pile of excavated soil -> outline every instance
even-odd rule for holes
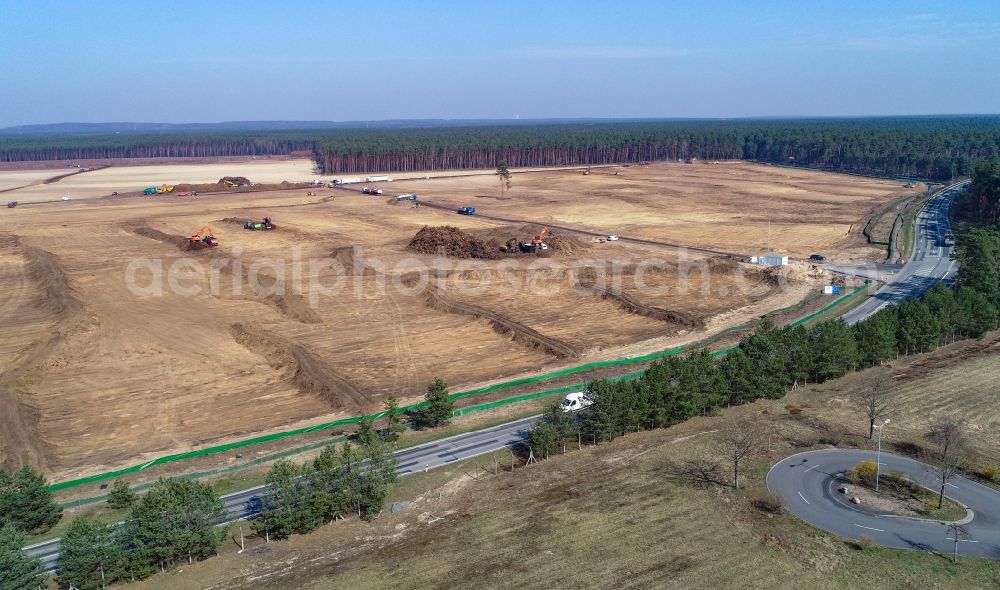
[[[183,251],[195,251],[213,248],[202,241],[191,241],[188,237],[170,235],[158,230],[146,226],[142,226],[132,229],[135,234],[165,243],[174,245],[179,249]]]
[[[442,254],[448,256],[460,258],[471,258],[492,260],[502,258],[498,247],[490,242],[476,237],[453,226],[424,226],[408,244],[407,249],[416,252],[426,254]]]
[[[591,244],[577,237],[563,234],[557,234],[545,238],[545,242],[552,251],[568,254],[572,254],[587,250],[591,248]]]
[[[245,177],[241,176],[225,176],[219,180],[217,184],[221,185],[225,184],[227,180],[240,186],[251,186],[251,181]]]

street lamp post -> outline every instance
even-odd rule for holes
[[[882,424],[876,427],[878,430],[877,448],[876,469],[875,492],[878,493],[879,489],[880,465],[880,457],[881,443],[882,431],[885,425],[886,425],[891,421],[887,418]]]

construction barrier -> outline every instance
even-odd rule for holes
[[[274,433],[191,451],[166,455],[141,464],[90,476],[51,484],[48,488],[53,491],[68,489],[136,473],[159,465],[216,454],[310,433],[357,424],[364,417],[355,416],[302,428]],[[458,399],[500,391],[527,384],[550,380],[592,369],[648,362],[704,347],[732,333],[751,328],[763,322],[767,317],[793,310],[803,306],[815,297],[810,297],[797,304],[775,310],[759,319],[727,329],[703,341],[654,353],[621,359],[592,362],[536,376],[519,379],[450,395],[450,399]],[[458,409],[452,414],[457,416],[580,389],[586,387],[586,382],[527,394],[519,395]],[[867,286],[861,286],[819,310],[795,321],[791,325],[801,325],[839,305]],[[619,380],[637,378],[644,371],[637,371],[613,378]],[[425,406],[426,401],[402,407],[399,411],[406,412]],[[385,416],[383,411],[364,416],[376,420]],[[728,354],[734,347],[712,352],[713,356]],[[309,449],[302,447],[296,450],[283,452],[286,456]],[[306,446],[313,448],[331,443],[330,440]]]

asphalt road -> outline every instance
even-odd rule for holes
[[[855,539],[866,534],[877,544],[890,547],[950,553],[954,550],[954,539],[946,524],[936,521],[885,515],[863,505],[853,505],[836,489],[843,484],[842,474],[862,460],[875,460],[877,454],[873,451],[837,449],[804,452],[788,457],[776,464],[767,474],[766,483],[769,490],[782,496],[787,509],[796,516],[814,526],[846,539]],[[946,487],[946,496],[966,506],[969,511],[964,524],[969,534],[959,536],[959,554],[1000,559],[1000,491],[957,476]],[[908,478],[932,490],[939,490],[936,479],[924,464],[909,458],[881,453],[881,472],[900,471]]]
[[[540,417],[532,416],[481,430],[458,435],[399,450],[394,453],[398,463],[398,472],[403,476],[424,471],[492,452],[510,446],[525,439],[527,432]],[[231,521],[252,516],[250,501],[264,490],[265,486],[259,486],[226,495],[221,498]],[[25,547],[26,553],[40,558],[45,572],[56,571],[59,549],[59,538]]]
[[[912,258],[901,267],[878,265],[851,267],[827,265],[828,269],[857,276],[868,276],[872,273],[886,281],[885,285],[863,303],[842,316],[845,322],[852,325],[864,320],[890,304],[894,304],[906,299],[918,297],[938,282],[952,278],[957,269],[957,263],[951,259],[953,248],[943,246],[944,235],[950,232],[948,209],[952,200],[965,189],[967,181],[948,186],[926,205],[917,218]]]

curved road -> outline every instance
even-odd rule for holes
[[[777,463],[767,474],[766,483],[769,490],[782,496],[789,511],[809,524],[847,539],[856,539],[863,534],[871,537],[877,544],[890,547],[950,553],[954,550],[954,539],[946,523],[880,514],[872,509],[850,504],[845,496],[835,491],[843,482],[842,475],[862,460],[875,460],[875,451],[837,449],[805,452],[790,456]],[[957,476],[946,487],[946,496],[966,506],[971,512],[971,519],[965,525],[969,535],[960,537],[959,552],[965,555],[1000,559],[1000,491]],[[940,489],[936,479],[924,464],[909,458],[881,453],[882,474],[896,471],[932,490]]]
[[[400,475],[407,475],[446,465],[450,463],[471,458],[511,446],[525,439],[529,430],[541,416],[537,415],[472,432],[466,433],[395,451],[394,456],[398,462],[397,469]],[[264,490],[266,486],[257,486],[221,497],[230,521],[252,516],[250,501]],[[59,549],[59,538],[25,547],[25,552],[40,559],[45,572],[54,572],[57,568]]]
[[[888,305],[898,303],[906,299],[918,297],[938,282],[952,277],[957,269],[957,262],[951,260],[952,248],[943,245],[945,234],[950,232],[948,210],[952,200],[966,188],[968,180],[945,187],[927,204],[917,217],[912,259],[900,267],[893,265],[885,285],[863,303],[842,316],[844,321],[850,325],[863,321]],[[857,267],[826,265],[827,269],[846,274],[870,277],[870,272],[878,273],[885,265],[869,265]],[[880,276],[887,278],[884,270]]]

